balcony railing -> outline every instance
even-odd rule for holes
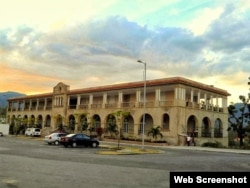
[[[102,106],[102,104],[91,104],[91,108],[97,109],[95,108],[101,108]]]
[[[121,102],[121,107],[124,108],[131,108],[135,107],[135,102],[123,102],[122,104]]]
[[[88,109],[89,105],[87,104],[80,104],[79,107],[79,109]]]
[[[70,104],[66,107],[69,109],[73,109],[71,110],[78,109],[78,110],[85,109],[99,109],[104,108],[108,109],[117,108],[130,108],[128,109],[137,108],[143,108],[144,106],[144,102],[142,101],[120,102],[122,103],[115,102],[109,103],[109,100],[108,103],[104,105],[103,103],[83,104],[78,105],[76,104]],[[214,106],[210,104],[201,104],[194,102],[189,102],[184,104],[187,109],[202,110],[216,112],[216,113],[223,112],[223,108],[218,106]],[[174,101],[169,100],[159,101],[151,100],[153,101],[146,101],[145,105],[147,109],[148,108],[168,108],[168,109],[174,106]],[[17,109],[14,107],[10,107],[9,106],[8,111],[32,111],[39,110],[37,111],[46,110],[51,110],[52,108],[51,104],[43,106],[42,104],[38,106],[24,107],[24,109]],[[56,105],[58,106],[54,106],[54,108],[63,108],[63,105]]]
[[[162,107],[173,106],[173,101],[159,101],[159,106]]]
[[[44,110],[44,106],[38,106],[37,110]]]
[[[115,103],[108,103],[110,104],[105,104],[105,108],[113,108],[117,107],[117,104]]]

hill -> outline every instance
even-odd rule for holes
[[[0,92],[0,107],[6,107],[7,105],[7,99],[15,97],[24,96],[26,96],[26,94],[16,92],[12,91],[9,91],[5,92]]]

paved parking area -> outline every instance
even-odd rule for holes
[[[146,146],[147,149],[159,149],[165,152],[154,154],[132,155],[100,155],[96,153],[103,148],[65,148],[61,146],[48,145],[38,139],[30,138],[21,139],[17,137],[5,137],[0,139],[0,161],[1,165],[0,178],[0,188],[6,188],[11,186],[18,188],[42,188],[46,187],[53,188],[75,187],[116,188],[129,188],[133,187],[140,188],[150,188],[154,187],[161,188],[169,187],[169,174],[173,171],[227,171],[231,172],[238,171],[249,171],[250,167],[249,159],[249,155],[238,153],[229,153],[227,152],[202,150],[200,147],[183,147],[157,146]],[[127,146],[140,148],[140,145],[131,145]],[[102,142],[102,144],[110,144],[117,145],[113,143]]]

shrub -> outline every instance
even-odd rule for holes
[[[207,147],[220,148],[222,147],[221,143],[217,142],[206,142],[202,144],[202,147]]]
[[[97,134],[100,138],[104,132],[104,129],[101,127],[99,127],[97,128],[96,129]]]

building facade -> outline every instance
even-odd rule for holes
[[[197,145],[200,145],[205,142],[218,142],[227,147],[228,145],[228,134],[227,130],[228,124],[227,97],[231,95],[225,90],[191,80],[181,77],[171,77],[146,81],[146,99],[144,104],[144,81],[110,85],[80,89],[70,90],[70,86],[60,82],[53,88],[53,92],[49,93],[12,98],[8,99],[7,120],[8,123],[23,125],[27,127],[31,127],[38,124],[42,129],[52,131],[56,129],[61,125],[72,127],[74,132],[81,132],[83,124],[87,124],[95,128],[100,127],[106,129],[111,118],[119,125],[120,133],[124,138],[132,138],[141,139],[144,131],[144,138],[149,139],[147,132],[153,127],[160,126],[160,130],[163,135],[163,139],[170,145],[181,145],[185,144],[185,136],[192,134],[195,138]],[[129,115],[119,117],[113,114],[118,111],[123,112],[128,112]],[[145,126],[143,126],[143,114],[145,114]]]

